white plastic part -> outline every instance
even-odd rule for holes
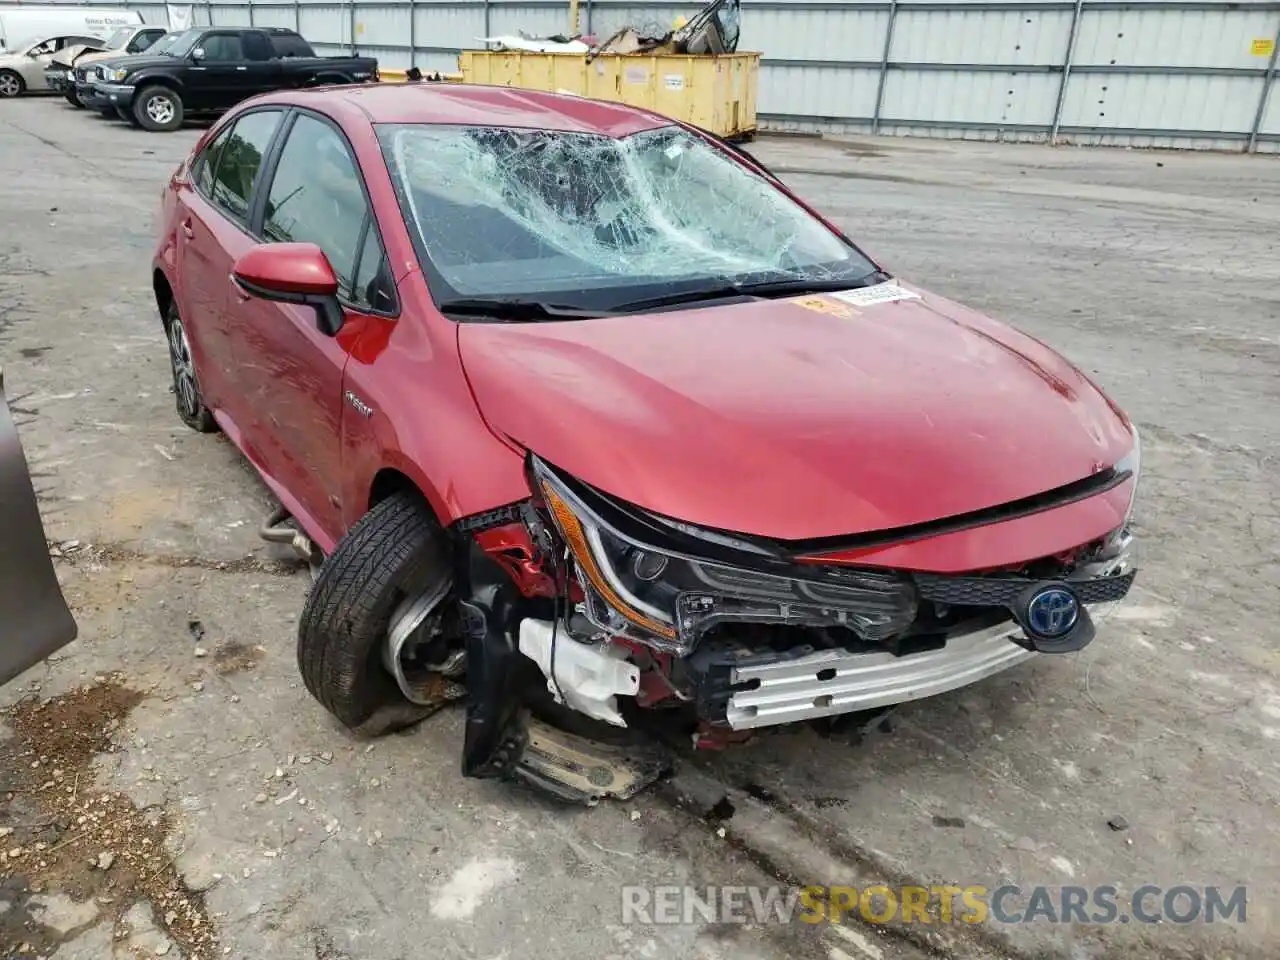
[[[561,626],[555,638],[555,683],[551,678],[551,657],[553,624],[548,621],[525,619],[520,623],[519,648],[522,653],[536,662],[548,680],[548,689],[558,701],[592,718],[625,727],[626,723],[617,708],[616,695],[635,696],[639,689],[639,668],[625,660],[628,652],[622,646],[606,643],[590,645],[573,640]]]

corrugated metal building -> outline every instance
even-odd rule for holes
[[[1279,0],[831,0],[744,0],[742,47],[763,52],[758,103],[763,126],[777,130],[888,134],[1280,152],[1280,94],[1275,93],[1280,32]],[[195,23],[295,26],[325,53],[357,48],[391,67],[454,70],[459,49],[480,48],[479,37],[507,33],[546,35],[568,31],[568,0],[194,0]],[[581,0],[581,27],[602,36],[626,24],[668,28],[676,16],[692,14],[699,4],[638,4],[629,0]],[[148,21],[165,22],[163,3],[108,0],[111,5],[137,7]]]

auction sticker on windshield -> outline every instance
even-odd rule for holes
[[[830,296],[856,307],[866,307],[901,300],[920,299],[919,294],[901,287],[895,281],[866,287],[831,293]]]

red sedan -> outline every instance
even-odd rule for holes
[[[706,748],[725,745],[760,727],[868,711],[957,688],[1041,653],[1075,651],[1093,639],[1098,608],[1122,599],[1133,581],[1128,525],[1139,475],[1139,436],[1124,414],[1089,379],[1037,340],[891,276],[749,155],[700,131],[632,107],[502,88],[376,85],[268,95],[243,103],[207,132],[167,185],[152,282],[170,349],[178,414],[196,431],[222,430],[253,463],[282,506],[266,536],[288,541],[315,565],[315,581],[298,630],[298,662],[309,691],[348,728],[375,733],[415,721],[454,697],[468,701],[463,772],[475,776],[521,775],[572,797],[626,794],[658,767],[562,732],[576,714],[587,731],[673,722]]]

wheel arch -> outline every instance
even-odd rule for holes
[[[426,502],[430,500],[414,480],[405,473],[394,467],[382,467],[374,476],[370,485],[368,498],[364,507],[367,511],[396,493],[406,492],[418,495]]]
[[[160,86],[169,88],[180,97],[184,95],[184,86],[180,80],[168,74],[159,73],[155,74],[143,74],[140,78],[130,80],[130,85],[134,87],[136,94],[148,87],[155,86]]]
[[[157,307],[163,324],[167,329],[169,308],[173,305],[175,298],[175,292],[163,270],[157,267],[153,272],[153,289]]]

